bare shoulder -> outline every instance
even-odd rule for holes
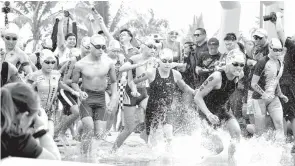
[[[135,63],[136,63],[142,58],[142,54],[137,54],[133,56],[129,59],[131,60]]]
[[[182,76],[180,72],[174,69],[172,69],[173,75],[176,80],[178,80],[182,79]]]

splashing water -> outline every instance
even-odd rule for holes
[[[94,141],[93,146],[93,153],[95,158],[89,162],[102,163],[123,166],[123,165],[146,166],[181,166],[185,165],[188,166],[192,165],[197,166],[227,166],[228,154],[228,147],[230,143],[230,135],[222,127],[216,130],[212,129],[205,121],[201,121],[198,117],[190,116],[190,121],[192,122],[189,127],[194,128],[194,131],[189,134],[176,134],[168,151],[167,150],[167,146],[164,139],[160,139],[156,147],[152,148],[146,145],[144,141],[139,136],[139,134],[132,134],[119,149],[114,155],[109,153],[118,133],[112,133],[112,136],[108,137],[106,141]],[[241,142],[237,144],[235,156],[238,166],[290,166],[294,165],[292,156],[290,152],[292,145],[291,143],[281,143],[271,139],[273,136],[273,132],[269,132],[259,137],[254,137],[249,139],[245,138],[241,138]],[[64,160],[86,162],[80,154],[79,156],[79,146],[75,147],[69,148],[64,152]],[[220,153],[219,153],[222,149],[224,150]]]

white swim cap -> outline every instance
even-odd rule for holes
[[[278,49],[282,48],[282,44],[279,39],[276,38],[272,38],[270,42],[270,47],[274,48],[278,48]]]
[[[226,56],[226,65],[232,64],[233,62],[237,62],[236,61],[245,63],[245,54],[242,52],[241,52],[239,48],[238,48],[231,50]]]
[[[97,43],[97,41],[102,41],[103,43],[107,43],[106,42],[105,38],[101,35],[96,34],[91,37],[90,42],[94,44],[95,46]]]
[[[56,58],[51,50],[47,49],[43,49],[41,52],[40,61],[40,63],[42,63],[47,59],[51,58],[55,60],[56,62]]]
[[[18,36],[19,34],[20,29],[19,28],[15,23],[9,23],[4,31],[4,35],[9,34],[14,34]]]

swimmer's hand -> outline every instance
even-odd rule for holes
[[[133,97],[139,97],[141,94],[140,93],[136,91],[132,91],[131,94]]]
[[[112,112],[115,108],[116,110],[116,101],[115,100],[111,100],[107,105],[107,111],[110,112]]]
[[[215,115],[211,113],[211,115],[210,113],[207,117],[208,119],[213,125],[218,124],[220,123],[219,118]]]
[[[80,95],[81,99],[84,100],[88,98],[88,94],[86,92],[82,91],[81,90]]]
[[[288,97],[282,94],[278,96],[280,97],[278,98],[281,98],[286,104],[289,100]]]

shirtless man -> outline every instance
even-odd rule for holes
[[[12,64],[18,69],[22,67],[26,74],[32,73],[32,69],[30,60],[28,56],[17,46],[16,46],[19,36],[19,29],[17,25],[13,23],[10,23],[6,29],[4,31],[3,35],[3,39],[5,43],[6,49],[6,54],[4,57],[4,61],[10,62]]]
[[[134,81],[141,78],[145,76],[146,71],[148,68],[153,66],[152,63],[148,63],[152,58],[155,54],[157,49],[153,40],[147,40],[146,42],[141,44],[142,53],[133,56],[124,64],[120,67],[120,72],[128,71],[128,83],[126,86],[126,92],[128,96],[126,101],[124,103],[124,111],[125,125],[124,129],[117,138],[112,150],[115,152],[135,129],[138,124],[144,122],[144,117],[143,113],[146,108],[147,101],[148,97],[147,92],[147,81],[141,82],[135,85]],[[136,118],[136,113],[138,117],[139,115],[139,119]],[[135,79],[133,82],[133,78]]]
[[[95,35],[91,37],[90,45],[90,54],[83,58],[75,64],[72,80],[73,80],[72,87],[76,91],[80,92],[80,96],[82,100],[80,107],[80,115],[82,119],[83,128],[83,132],[81,145],[83,154],[87,154],[87,152],[91,152],[91,144],[92,132],[94,128],[94,135],[99,138],[103,135],[106,129],[107,118],[106,114],[106,110],[113,110],[116,105],[116,95],[112,95],[109,103],[106,109],[105,95],[105,91],[107,87],[107,73],[110,77],[112,94],[116,94],[117,88],[116,76],[114,63],[112,61],[105,53],[106,46],[106,42],[104,37],[100,35]],[[80,77],[82,77],[82,85],[80,90],[78,83]]]

